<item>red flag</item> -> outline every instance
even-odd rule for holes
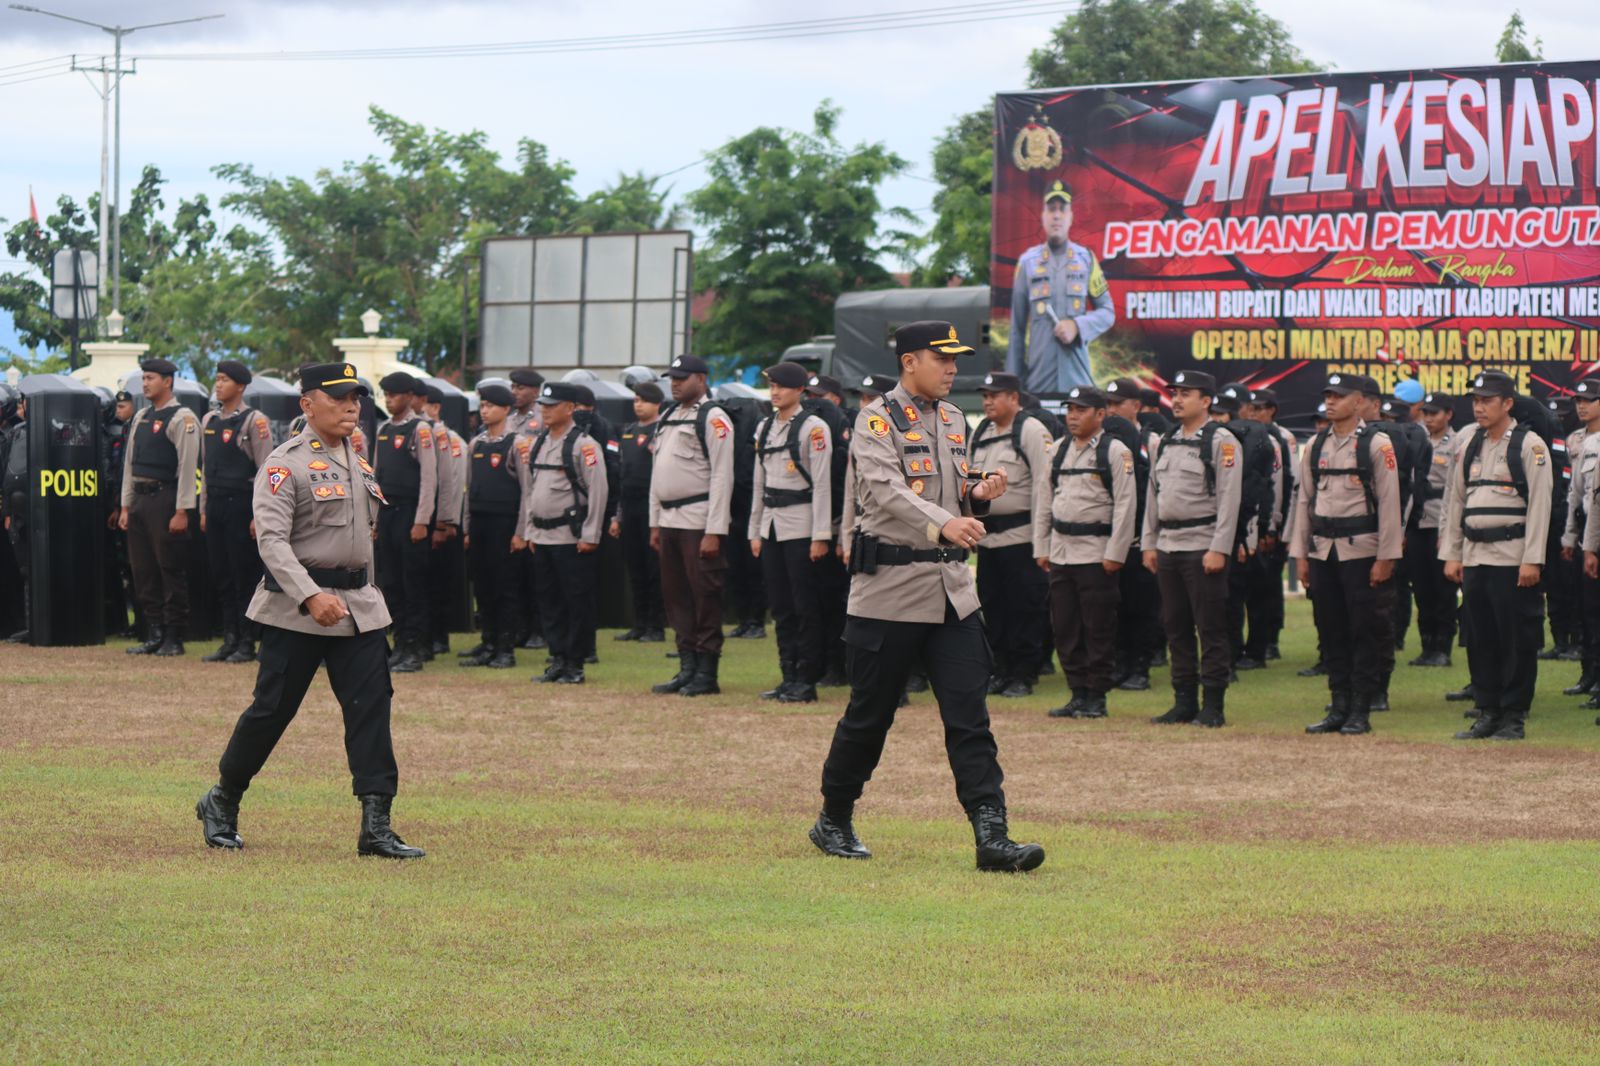
[[[35,227],[36,233],[40,228],[40,220],[38,211],[30,184],[29,189],[30,217]]]

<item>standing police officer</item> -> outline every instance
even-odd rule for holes
[[[647,380],[633,387],[635,421],[625,426],[620,437],[621,471],[621,491],[616,512],[610,523],[610,534],[620,539],[634,606],[634,626],[613,638],[620,641],[660,642],[664,640],[665,617],[662,605],[658,556],[650,547],[649,528],[649,495],[655,434],[664,397],[658,384]]]
[[[433,438],[438,466],[434,529],[430,541],[428,595],[429,605],[426,660],[449,652],[449,634],[453,608],[459,602],[464,550],[461,541],[461,527],[465,519],[466,495],[469,460],[464,441],[442,418],[443,391],[431,383],[422,383],[420,417],[428,422]]]
[[[652,688],[656,694],[678,693],[693,696],[718,693],[719,658],[723,646],[722,597],[726,567],[722,541],[729,529],[734,473],[734,425],[727,413],[708,398],[706,380],[710,368],[695,355],[676,356],[666,373],[671,380],[673,406],[664,413],[657,430],[649,500],[650,545],[659,555],[664,606],[676,638],[681,668],[673,678]]]
[[[542,429],[521,466],[523,519],[513,550],[530,549],[535,561],[535,577],[540,593],[538,605],[552,660],[539,683],[582,684],[585,679],[584,662],[594,639],[598,586],[597,553],[605,527],[608,487],[600,444],[574,424],[573,414],[580,395],[577,385],[565,382],[547,382],[540,391]]]
[[[504,669],[515,667],[514,648],[522,627],[520,616],[523,606],[519,596],[519,554],[513,550],[513,540],[519,535],[522,509],[520,459],[516,434],[508,425],[514,397],[506,385],[488,384],[479,387],[481,431],[469,445],[468,508],[463,530],[482,628],[480,644],[463,655],[459,666]]]
[[[760,561],[777,636],[781,683],[761,697],[787,703],[814,702],[825,663],[817,565],[833,552],[832,465],[833,439],[823,418],[803,410],[802,399],[809,378],[805,367],[786,361],[764,370],[775,410],[757,426],[751,515],[747,533],[752,554]]]
[[[148,627],[147,640],[126,650],[130,654],[183,655],[183,630],[188,618],[187,546],[190,510],[195,507],[199,449],[199,422],[194,413],[174,400],[175,363],[159,358],[142,362],[142,389],[151,406],[137,412],[129,428],[121,498],[122,508],[118,527],[128,534],[130,561]]]
[[[14,396],[11,387],[0,384],[0,407],[6,411],[0,423],[0,517],[3,521],[4,536],[0,537],[11,556],[3,562],[6,571],[0,575],[9,578],[14,573],[18,582],[22,627],[4,638],[9,643],[26,643],[32,639],[31,536],[29,517],[29,502],[31,479],[27,438],[27,398],[19,395]]]
[[[245,616],[248,599],[260,575],[261,563],[253,533],[252,490],[255,474],[274,447],[267,417],[243,404],[244,389],[252,381],[251,371],[238,361],[226,360],[218,363],[214,389],[221,408],[208,411],[201,421],[202,480],[200,518],[223,626],[223,641],[215,652],[202,658],[203,662],[247,663],[255,660],[255,627]]]
[[[1445,580],[1439,546],[1445,498],[1456,442],[1451,423],[1455,399],[1445,393],[1427,393],[1420,402],[1421,422],[1429,435],[1431,451],[1427,479],[1413,485],[1415,521],[1406,538],[1405,563],[1415,595],[1421,654],[1410,661],[1410,666],[1450,666],[1456,627],[1457,607],[1456,586]]]
[[[1574,406],[1582,424],[1566,437],[1572,466],[1572,476],[1568,496],[1568,517],[1562,540],[1562,559],[1577,571],[1581,604],[1582,672],[1576,684],[1564,690],[1567,695],[1592,694],[1600,680],[1600,582],[1588,578],[1578,557],[1585,536],[1588,514],[1594,507],[1596,488],[1600,481],[1600,381],[1588,377],[1574,385]],[[1589,703],[1600,707],[1600,696],[1594,696]]]
[[[1371,732],[1369,717],[1373,698],[1384,685],[1379,644],[1385,632],[1380,620],[1393,615],[1395,562],[1401,557],[1404,533],[1401,520],[1396,450],[1386,434],[1372,431],[1360,416],[1366,379],[1359,375],[1334,374],[1328,378],[1323,395],[1332,425],[1318,433],[1302,457],[1291,550],[1301,584],[1313,591],[1314,617],[1332,696],[1331,710],[1306,733],[1357,735]]]
[[[899,385],[860,412],[852,439],[860,517],[854,528],[851,553],[852,583],[846,634],[852,697],[836,729],[822,775],[823,808],[809,836],[825,854],[843,858],[870,858],[852,826],[853,807],[877,765],[913,663],[925,663],[945,729],[945,741],[959,799],[973,825],[979,870],[1032,870],[1045,860],[1037,844],[1019,845],[1010,840],[996,744],[989,725],[984,686],[992,662],[977,614],[979,603],[966,557],[986,533],[978,517],[1006,491],[1006,475],[999,471],[974,484],[963,441],[967,424],[960,409],[944,401],[955,379],[957,356],[971,352],[948,322],[925,321],[899,327],[894,340],[902,375]]]
[[[1264,661],[1280,659],[1279,638],[1285,622],[1284,572],[1288,557],[1288,527],[1296,485],[1295,479],[1297,442],[1292,432],[1276,422],[1279,403],[1276,393],[1268,388],[1252,389],[1244,416],[1264,425],[1277,452],[1277,461],[1282,474],[1282,485],[1273,519],[1257,553],[1266,577],[1257,586],[1247,605],[1252,642],[1258,625],[1265,632]]]
[[[1149,669],[1166,645],[1161,619],[1159,586],[1154,575],[1143,566],[1139,535],[1142,530],[1149,475],[1149,460],[1157,451],[1161,433],[1146,427],[1141,409],[1143,388],[1130,378],[1117,378],[1107,384],[1103,392],[1107,404],[1102,430],[1128,447],[1134,463],[1137,511],[1133,537],[1123,569],[1119,571],[1118,632],[1116,642],[1117,665],[1111,681],[1116,689],[1144,692],[1150,688]]]
[[[249,607],[249,617],[263,626],[261,663],[251,705],[239,718],[219,765],[219,781],[195,806],[208,847],[242,849],[237,827],[239,802],[297,712],[316,671],[324,665],[344,715],[345,745],[355,793],[363,809],[357,854],[402,859],[423,857],[423,850],[405,844],[391,829],[391,805],[399,781],[390,732],[390,688],[384,631],[390,620],[382,597],[372,588],[373,536],[384,493],[348,442],[359,415],[358,395],[365,391],[350,363],[307,367],[301,375],[301,407],[307,416],[307,429],[270,453],[254,484],[254,508],[258,540],[266,574]]]
[[[1537,678],[1537,653],[1543,637],[1543,610],[1539,588],[1551,514],[1552,474],[1549,445],[1510,415],[1516,396],[1513,380],[1503,372],[1487,369],[1474,379],[1472,390],[1475,425],[1462,432],[1455,469],[1450,478],[1440,550],[1446,578],[1463,586],[1471,639],[1467,650],[1472,692],[1481,714],[1470,730],[1455,734],[1458,739],[1521,739]]]
[[[1047,241],[1026,251],[1018,261],[1013,285],[1010,338],[1005,370],[1020,379],[1025,390],[1038,394],[1060,394],[1075,386],[1093,386],[1088,344],[1110,329],[1115,323],[1114,303],[1101,267],[1091,251],[1068,240],[1073,218],[1071,190],[1059,179],[1045,193],[1041,221]]]
[[[1184,370],[1172,379],[1172,407],[1179,424],[1163,437],[1151,471],[1142,536],[1145,568],[1156,574],[1160,586],[1175,700],[1173,708],[1151,720],[1157,724],[1192,723],[1212,728],[1225,726],[1225,695],[1231,669],[1227,614],[1229,560],[1235,548],[1243,481],[1243,458],[1237,437],[1211,420],[1210,410],[1217,383],[1208,373]],[[1203,708],[1197,689],[1204,687]]]
[[[428,638],[428,573],[431,529],[436,501],[438,462],[431,426],[415,416],[413,400],[421,385],[411,374],[398,370],[383,377],[379,383],[390,418],[378,431],[373,453],[376,478],[389,505],[381,510],[378,522],[377,575],[394,627],[394,651],[389,665],[392,673],[420,672]],[[307,446],[320,447],[313,439]]]

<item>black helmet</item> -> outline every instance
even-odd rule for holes
[[[4,383],[0,383],[0,424],[8,424],[16,417],[19,400],[21,395],[19,390],[14,387]]]
[[[114,418],[116,405],[114,394],[107,388],[103,386],[92,386],[91,389],[97,396],[102,423],[108,423]]]

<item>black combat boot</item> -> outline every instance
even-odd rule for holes
[[[1349,697],[1349,714],[1339,731],[1341,735],[1352,736],[1366,734],[1372,731],[1369,718],[1372,700],[1368,694],[1356,693]]]
[[[161,657],[169,657],[182,656],[186,654],[182,638],[181,629],[176,626],[166,626],[163,632],[163,643],[151,654]]]
[[[1297,676],[1306,677],[1325,676],[1327,672],[1325,664],[1320,657],[1312,666],[1297,671]]]
[[[257,658],[257,652],[254,640],[242,637],[231,655],[224,661],[229,664],[241,664],[254,662]]]
[[[124,650],[126,654],[135,655],[152,655],[165,643],[165,630],[163,626],[152,623],[149,627],[147,638],[143,643],[136,644]]]
[[[613,637],[614,641],[625,642],[633,642],[641,639],[645,631],[641,626],[635,626]]]
[[[907,693],[918,694],[928,691],[929,685],[927,675],[919,671],[914,671],[909,674],[905,688]]]
[[[1026,678],[1017,677],[1008,680],[1005,686],[1000,690],[999,695],[1004,698],[1019,698],[1032,695],[1034,682]]]
[[[1497,732],[1503,712],[1483,709],[1479,717],[1469,729],[1455,734],[1455,739],[1468,740],[1485,739]]]
[[[1335,733],[1340,731],[1350,716],[1352,697],[1349,692],[1337,691],[1332,693],[1332,701],[1325,710],[1325,717],[1318,722],[1306,727],[1305,733],[1315,735]]]
[[[1003,872],[1024,872],[1037,868],[1045,859],[1044,849],[1038,844],[1018,844],[1009,839],[1006,811],[997,806],[982,805],[970,812],[969,817],[974,829],[977,867],[980,871]]]
[[[1585,709],[1593,709],[1600,708],[1600,684],[1596,688],[1591,690],[1589,697],[1581,706]]]
[[[398,859],[411,859],[424,857],[425,853],[422,849],[408,845],[393,831],[391,824],[391,807],[394,796],[379,794],[366,794],[358,797],[362,806],[362,822],[358,842],[358,854],[364,856],[376,856]]]
[[[1390,706],[1388,696],[1388,687],[1386,683],[1383,689],[1371,697],[1368,703],[1368,710],[1371,712],[1386,712],[1390,710]]]
[[[456,653],[459,659],[468,659],[491,653],[496,642],[489,634],[485,633],[478,644],[470,648]]]
[[[665,641],[664,628],[658,626],[645,629],[639,638],[640,643],[660,643]]]
[[[699,653],[685,650],[680,653],[679,659],[680,667],[678,673],[668,681],[653,686],[651,691],[656,694],[670,694],[679,692],[694,677]]]
[[[1265,661],[1272,661],[1281,660],[1281,652],[1279,646],[1275,641],[1267,645],[1265,652]]]
[[[1226,725],[1225,714],[1225,700],[1226,686],[1207,685],[1203,689],[1203,703],[1197,721],[1204,728],[1219,728]]]
[[[208,847],[232,850],[242,849],[244,845],[237,831],[238,812],[242,794],[219,783],[211,788],[196,804],[196,815],[203,825],[203,839]]]
[[[548,664],[542,675],[535,676],[531,679],[533,683],[542,684],[558,683],[569,666],[568,661],[560,657],[553,657]]]
[[[1139,656],[1130,662],[1128,673],[1120,680],[1115,682],[1113,687],[1125,691],[1148,691],[1150,687],[1149,673],[1150,665],[1147,656]]]
[[[857,836],[853,828],[850,807],[846,804],[831,812],[825,806],[808,835],[813,844],[826,855],[847,859],[869,859],[872,855]]]
[[[1085,702],[1085,693],[1081,690],[1072,689],[1072,698],[1064,705],[1050,710],[1047,716],[1059,718],[1071,718],[1076,717],[1077,713],[1083,706]]]
[[[557,684],[584,684],[586,679],[583,659],[569,659],[564,662],[564,667],[560,675],[554,679]]]
[[[1080,719],[1099,719],[1108,717],[1108,709],[1105,693],[1094,690],[1086,690],[1084,704],[1075,712],[1074,717]]]
[[[696,654],[696,671],[692,678],[677,691],[680,696],[693,697],[721,693],[718,678],[720,654],[705,652]]]
[[[390,673],[411,673],[420,672],[424,667],[423,657],[413,644],[397,645],[395,656],[391,657],[390,668]]]
[[[761,692],[759,698],[766,701],[779,700],[796,682],[796,664],[794,660],[786,658],[780,658],[781,682],[772,689]]]
[[[1474,700],[1474,695],[1471,683],[1470,682],[1460,690],[1450,691],[1445,694],[1444,699],[1449,702],[1465,702]]]
[[[223,640],[216,651],[208,655],[202,657],[201,661],[207,663],[225,662],[238,646],[240,639],[238,634],[229,628],[224,634]]]
[[[1520,710],[1502,711],[1497,721],[1498,728],[1490,735],[1490,739],[1501,740],[1523,740],[1525,736],[1525,723],[1527,712]]]
[[[520,645],[521,648],[527,650],[540,650],[547,648],[547,642],[541,633],[528,633]]]
[[[1151,719],[1152,724],[1188,724],[1196,721],[1199,715],[1198,692],[1197,686],[1190,684],[1182,687],[1174,686],[1174,705],[1164,714]]]
[[[1578,696],[1588,694],[1594,690],[1597,674],[1595,661],[1591,658],[1584,658],[1582,666],[1582,671],[1578,680],[1574,685],[1564,689],[1563,694],[1567,696]]]
[[[516,667],[516,661],[513,648],[513,642],[508,638],[500,638],[490,658],[484,665],[492,669],[510,669]]]
[[[497,652],[486,643],[481,643],[469,652],[465,653],[458,653],[458,666],[465,668],[472,668],[487,667]]]

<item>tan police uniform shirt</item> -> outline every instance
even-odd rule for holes
[[[951,403],[913,398],[903,384],[861,409],[851,438],[857,497],[863,512],[854,529],[878,537],[883,543],[923,550],[953,547],[941,541],[942,527],[957,516],[982,516],[989,504],[968,496],[967,426],[961,410]],[[846,613],[855,617],[924,623],[944,622],[947,601],[963,619],[979,608],[973,572],[967,563],[954,560],[879,567],[875,573],[854,573]],[[897,404],[910,424],[903,434],[885,412],[888,403]]]
[[[258,411],[253,411],[242,423],[237,433],[219,431],[211,425],[212,421],[232,415],[219,409],[212,409],[200,421],[201,452],[198,464],[203,471],[205,450],[214,447],[237,447],[247,455],[258,471],[274,448],[268,419]],[[208,498],[208,488],[202,475],[199,506],[204,511]],[[223,439],[223,433],[227,433],[227,439]]]
[[[179,404],[167,421],[163,431],[177,449],[178,461],[175,510],[189,510],[197,507],[197,487],[200,450],[199,420],[190,409]],[[136,430],[155,409],[148,406],[137,411],[127,427],[120,505],[124,508],[130,507],[134,498],[135,477],[132,471],[137,445]]]
[[[1163,442],[1151,464],[1145,519],[1141,539],[1143,550],[1169,552],[1210,551],[1233,555],[1243,483],[1243,452],[1237,438],[1220,424],[1214,432],[1211,448],[1215,477],[1214,492],[1207,492],[1204,468],[1198,447]],[[1213,523],[1181,529],[1162,528],[1161,523],[1196,519],[1214,516]],[[1184,433],[1180,425],[1175,440],[1194,440],[1200,437],[1206,423],[1201,423],[1193,433]]]
[[[346,636],[383,630],[391,621],[382,594],[373,582],[375,530],[383,497],[370,466],[350,448],[347,441],[325,442],[309,428],[272,451],[256,475],[253,492],[256,542],[264,567],[284,591],[269,591],[263,582],[258,585],[246,613],[252,621],[284,629],[329,636]],[[363,588],[343,590],[319,588],[305,568],[365,569],[369,580]],[[328,592],[343,601],[351,614],[332,626],[322,626],[301,609],[306,600],[320,592]]]
[[[1124,564],[1137,532],[1137,490],[1133,455],[1124,443],[1112,438],[1107,454],[1111,485],[1109,490],[1101,478],[1096,456],[1103,431],[1082,442],[1070,435],[1052,443],[1035,486],[1031,532],[1034,558],[1048,558],[1053,565],[1098,564],[1105,559]],[[1054,530],[1054,521],[1077,523],[1108,523],[1112,528],[1110,534],[1071,534]],[[1052,491],[1052,472],[1058,451],[1065,449],[1061,474]],[[1070,470],[1085,470],[1091,473],[1071,474]]]
[[[752,541],[770,537],[777,541],[797,540],[832,541],[833,533],[831,470],[833,448],[831,434],[822,418],[800,409],[789,420],[780,419],[775,412],[756,427],[756,441],[759,446],[763,430],[772,422],[766,441],[767,455],[756,455],[751,514],[747,534]],[[810,502],[776,506],[767,505],[764,497],[768,489],[810,492]],[[811,478],[810,486],[797,469],[789,447],[791,434],[798,434],[800,459]]]
[[[518,474],[522,489],[521,538],[535,545],[570,545],[580,542],[599,544],[603,534],[608,487],[600,446],[573,423],[560,434],[551,433],[535,453],[536,441],[531,442],[526,452],[519,457]],[[581,527],[581,535],[574,535],[568,523],[564,522],[553,528],[537,528],[535,519],[552,521],[563,518],[570,509],[582,505],[562,462],[568,435],[576,434],[573,445],[572,465],[587,497],[587,509]]]
[[[1398,459],[1392,443],[1385,433],[1371,431],[1365,439],[1371,464],[1372,491],[1377,501],[1377,531],[1337,537],[1316,535],[1313,531],[1313,514],[1326,518],[1353,518],[1373,513],[1359,475],[1315,473],[1311,468],[1314,443],[1304,449],[1299,464],[1298,479],[1302,489],[1296,497],[1290,557],[1327,561],[1336,547],[1338,560],[1372,559],[1397,560],[1402,557],[1403,539],[1399,491]],[[1318,461],[1318,470],[1357,470],[1357,437],[1354,432],[1342,437],[1329,430]],[[1315,502],[1309,489],[1315,476]]]
[[[1263,423],[1269,434],[1269,443],[1273,449],[1274,469],[1274,503],[1267,533],[1280,539],[1285,539],[1289,516],[1294,506],[1294,500],[1290,498],[1286,501],[1286,494],[1292,497],[1293,479],[1291,475],[1299,469],[1296,440],[1290,431],[1274,422]],[[1288,468],[1284,464],[1285,449],[1278,444],[1282,440],[1287,448]]]
[[[436,503],[436,517],[440,522],[460,526],[466,490],[466,472],[461,462],[466,458],[462,439],[441,420],[433,420],[431,429],[438,462],[438,481]]]
[[[1440,539],[1440,559],[1460,562],[1465,566],[1498,566],[1543,565],[1551,513],[1552,493],[1552,467],[1548,445],[1534,432],[1527,433],[1520,453],[1529,491],[1525,515],[1469,515],[1464,518],[1468,526],[1477,530],[1523,524],[1526,532],[1518,539],[1492,542],[1474,542],[1465,537],[1462,528],[1463,511],[1479,508],[1521,508],[1524,504],[1513,485],[1481,485],[1468,489],[1466,482],[1479,480],[1512,481],[1507,456],[1514,419],[1498,441],[1486,439],[1471,469],[1466,469],[1465,454],[1469,442],[1483,430],[1477,425],[1466,427],[1458,437]]]
[[[1569,486],[1567,516],[1561,543],[1564,548],[1578,548],[1584,537],[1587,513],[1593,506],[1597,482],[1596,473],[1600,463],[1600,434],[1591,433],[1581,426],[1566,437],[1571,465],[1571,481]]]
[[[431,424],[409,412],[402,417],[382,424],[378,429],[373,462],[380,468],[394,449],[391,428],[415,421],[423,422],[410,431],[409,451],[419,466],[419,485],[414,524],[428,525],[434,517],[438,488],[438,469],[437,456]]]
[[[969,446],[970,461],[974,468],[988,471],[1003,470],[1008,478],[1008,491],[992,503],[985,523],[1008,516],[1027,516],[1028,520],[1013,528],[985,534],[979,545],[980,549],[1002,548],[1031,543],[1033,539],[1033,501],[1037,480],[1048,481],[1049,460],[1047,450],[1053,442],[1051,434],[1037,417],[1025,417],[1019,412],[1015,418],[1024,419],[1020,434],[1020,449],[1012,445],[1011,436],[1014,423],[1001,430],[993,425],[984,428],[983,439],[973,439]]]
[[[526,413],[515,408],[508,413],[506,424],[508,432],[517,433],[523,433],[531,436],[536,435],[542,428],[542,422],[537,411],[537,404],[533,404]]]
[[[1439,529],[1442,521],[1449,478],[1451,474],[1456,442],[1456,436],[1453,430],[1448,430],[1439,438],[1430,438],[1432,453],[1428,475],[1430,498],[1423,503],[1421,516],[1418,520],[1418,529]]]
[[[734,424],[731,416],[705,396],[695,404],[678,406],[659,419],[654,441],[648,524],[653,528],[700,530],[709,535],[728,535],[734,472]],[[704,449],[695,430],[700,408],[707,405]],[[670,507],[666,503],[701,495],[709,496],[706,500]]]

